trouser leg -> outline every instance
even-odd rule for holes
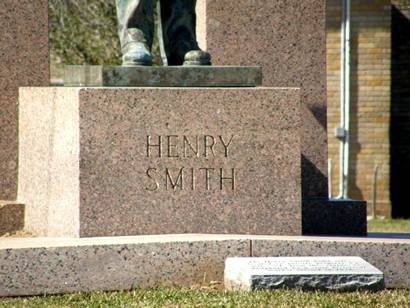
[[[151,64],[152,60],[150,52],[152,46],[153,36],[153,29],[154,25],[153,18],[153,0],[116,0],[118,27],[119,35],[123,57],[123,64],[138,65],[147,65]]]
[[[161,0],[161,16],[163,28],[164,44],[166,51],[169,65],[182,65],[186,59],[186,55],[191,51],[197,51],[194,58],[200,64],[198,61],[205,57],[208,60],[204,62],[210,62],[210,58],[209,54],[200,51],[196,38],[196,14],[195,10],[196,4],[196,0]]]

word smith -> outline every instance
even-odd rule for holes
[[[205,162],[212,161],[213,158],[226,159],[230,157],[235,139],[234,135],[225,136],[221,135],[202,135],[192,136],[180,135],[160,135],[154,136],[148,135],[145,142],[146,157],[150,159],[165,159],[168,161],[171,159],[180,159],[186,162],[186,158],[199,160],[197,162],[193,161],[189,167],[185,166],[175,167],[162,167],[150,166],[146,171],[147,186],[144,188],[148,191],[167,190],[222,190],[226,189],[231,190],[235,190],[236,180],[236,172],[235,168],[230,168],[214,166],[204,166]],[[198,167],[192,167],[192,165],[198,165]]]

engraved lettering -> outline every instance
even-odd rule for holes
[[[195,188],[195,169],[193,168],[191,168],[191,188],[194,192]]]
[[[173,190],[176,190],[177,186],[178,188],[179,186],[180,190],[183,190],[183,173],[184,167],[180,168],[178,175],[175,182],[174,182],[171,173],[170,175],[170,171],[167,167],[165,170],[166,175],[165,176],[165,182],[166,190],[168,190],[168,184],[170,181],[170,185]]]
[[[228,157],[228,147],[230,146],[233,139],[234,135],[232,135],[228,143],[225,143],[225,142],[222,135],[220,135],[219,138],[221,142],[224,147],[225,155],[225,157]]]
[[[224,169],[222,168],[220,168],[220,190],[223,190],[224,182],[225,181],[230,181],[231,183],[231,189],[234,190],[235,190],[235,170],[233,167],[231,170],[231,177],[228,177],[224,176]]]
[[[154,148],[154,147],[158,149],[158,156],[159,158],[162,157],[162,137],[160,136],[158,136],[158,144],[151,144],[150,139],[151,141],[151,137],[149,134],[147,137],[147,157],[151,157],[151,153],[150,149],[151,147]]]
[[[153,184],[154,186],[155,184],[155,188],[152,188],[146,187],[146,190],[151,191],[155,191],[159,189],[159,185],[157,181],[156,181],[151,173],[151,171],[156,173],[157,169],[155,168],[148,168],[146,172],[146,174],[148,177],[148,178],[152,180]]]
[[[187,153],[188,147],[189,147],[191,152],[194,153],[194,154],[197,158],[199,154],[199,147],[198,136],[195,137],[195,149],[189,141],[187,137],[187,136],[184,135],[183,138],[183,145],[184,157],[190,157]]]
[[[199,170],[204,170],[205,172],[205,178],[206,190],[210,190],[210,172],[215,170],[212,168],[199,168]]]
[[[213,136],[209,135],[205,135],[204,138],[204,148],[205,146],[204,152],[204,156],[207,157],[208,157],[208,148],[209,148],[213,156],[215,157],[214,149],[213,148],[215,144],[215,138]]]
[[[145,186],[145,190],[153,192],[163,189],[169,191],[198,190],[215,191],[230,190],[234,191],[237,187],[237,176],[235,168],[229,168],[223,163],[224,169],[217,165],[219,161],[232,155],[232,146],[235,135],[198,135],[194,136],[180,135],[147,135],[146,144],[146,154],[148,158],[166,158],[162,163],[163,168],[148,168],[146,171],[147,182]],[[184,165],[180,166],[166,165],[167,158],[179,158]],[[205,159],[214,157],[217,159],[207,166],[206,165],[199,168],[195,168],[196,164]],[[193,159],[193,162],[188,164],[188,159]]]
[[[174,148],[176,152],[177,150],[177,145],[172,143],[174,142],[171,140],[174,138],[178,138],[178,136],[176,135],[168,135],[167,138],[167,151],[168,157],[173,158],[177,158],[180,156],[178,155],[173,153],[173,150]]]

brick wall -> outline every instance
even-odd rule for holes
[[[352,0],[351,39],[351,102],[350,159],[349,170],[350,174],[349,191],[349,197],[354,199],[367,200],[371,204],[372,179],[374,167],[379,165],[379,175],[377,181],[377,204],[378,214],[390,216],[390,146],[389,137],[390,115],[391,18],[391,6],[390,1],[382,0]],[[339,125],[340,119],[340,34],[341,0],[327,0],[327,48],[328,124],[329,157],[332,161],[332,196],[336,196],[338,192],[339,162],[339,142],[334,136],[334,128]]]

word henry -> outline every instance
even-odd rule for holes
[[[202,161],[207,161],[213,158],[221,158],[225,159],[229,158],[232,145],[234,139],[234,135],[226,136],[219,135],[215,136],[211,135],[189,136],[181,135],[174,135],[154,136],[148,135],[146,141],[146,157],[152,159],[188,159],[198,159],[202,158]],[[161,168],[149,167],[146,171],[146,175],[149,183],[145,189],[149,191],[156,191],[160,189],[171,190],[195,190],[199,189],[208,190],[222,190],[225,188],[231,190],[235,190],[236,180],[235,168],[223,168],[217,167],[200,166],[196,167]]]

